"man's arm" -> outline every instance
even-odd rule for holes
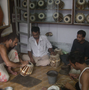
[[[10,61],[7,54],[6,50],[7,49],[3,46],[0,47],[0,52],[1,56],[4,61],[6,65],[6,66],[13,67],[21,67],[26,65],[28,63],[25,63],[17,64]]]
[[[51,53],[49,54],[55,55],[55,53],[52,48],[50,48],[47,50]]]
[[[82,75],[81,79],[82,89],[80,90],[88,90],[89,88],[89,72],[85,71]]]
[[[28,54],[32,63],[36,63],[35,62],[32,56],[32,52],[30,51],[28,51]]]
[[[71,50],[71,52],[75,51],[75,42],[76,38],[73,42]]]

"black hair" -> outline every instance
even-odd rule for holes
[[[40,34],[40,28],[36,26],[32,26],[31,32],[39,32]]]
[[[86,36],[86,32],[82,30],[80,30],[76,33],[79,34],[81,34],[83,38],[84,37]]]
[[[77,62],[81,64],[85,63],[84,57],[85,58],[83,53],[79,52],[80,51],[76,51],[74,52],[70,52],[69,57],[68,55],[68,60],[69,60],[74,64]]]
[[[14,41],[16,37],[18,40],[18,35],[15,33],[11,33],[7,36],[6,40],[10,40],[10,38],[13,42]]]

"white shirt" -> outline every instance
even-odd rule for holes
[[[28,51],[32,51],[33,55],[33,56],[37,57],[41,57],[48,54],[48,49],[51,48],[52,48],[52,46],[50,42],[48,40],[46,36],[40,35],[38,45],[37,43],[33,36],[29,38],[28,45],[27,44],[27,49]]]

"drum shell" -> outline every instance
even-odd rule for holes
[[[64,16],[64,22],[67,23],[71,23],[71,14],[67,14],[69,15]],[[69,17],[69,21],[65,21],[66,16],[68,19]]]
[[[58,0],[59,2],[59,4],[56,3],[56,0],[55,1],[56,8],[60,7],[59,8],[59,9],[63,9],[64,7],[64,2],[60,0]]]
[[[30,61],[30,64],[25,65],[27,66],[21,67],[20,68],[20,73],[22,76],[26,76],[32,74],[34,66]]]
[[[63,20],[63,16],[62,13],[54,12],[56,13],[53,14],[53,18],[56,22],[61,22]],[[56,14],[59,16],[56,18],[54,16],[56,16],[54,14]]]
[[[85,21],[85,15],[82,13],[78,13],[77,15],[76,13],[75,21],[78,23],[84,23]],[[77,20],[80,19],[78,17],[79,15],[82,16],[83,19],[81,21]]]

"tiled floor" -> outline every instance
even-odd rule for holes
[[[34,77],[38,79],[42,80],[42,82],[35,86],[30,88],[28,88],[16,83],[13,83],[9,81],[5,83],[1,83],[0,81],[0,88],[4,88],[3,89],[6,87],[10,86],[14,88],[14,90],[41,90],[42,87],[47,87],[52,86],[48,83],[48,79],[46,73],[50,70],[55,70],[59,72],[60,68],[62,64],[57,68],[51,67],[52,66],[40,67],[34,67],[34,69],[32,75],[29,76]],[[58,74],[58,79],[57,80],[58,82],[56,83],[60,82],[60,77],[63,78],[65,78],[63,76],[65,75],[62,75]],[[16,76],[10,75],[11,76],[10,79],[11,80]],[[68,77],[67,75],[66,77]]]

